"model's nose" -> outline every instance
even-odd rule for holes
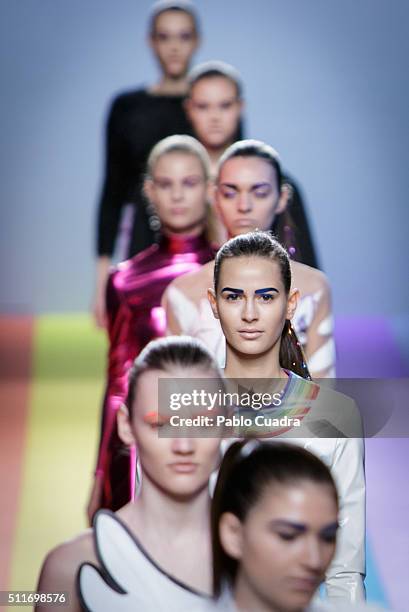
[[[183,190],[181,186],[182,185],[173,185],[172,187],[171,196],[173,201],[178,201],[182,199],[183,197]]]
[[[256,305],[254,299],[250,298],[244,300],[242,314],[242,319],[247,322],[251,322],[255,320],[257,320],[258,317]]]
[[[238,199],[237,204],[237,208],[238,212],[242,213],[246,213],[251,212],[252,208],[252,203],[250,194],[244,193],[240,193]]]
[[[182,455],[189,455],[193,454],[194,450],[194,439],[186,437],[182,437],[173,439],[172,446],[172,451],[177,454]]]
[[[311,571],[318,572],[322,570],[324,563],[324,558],[322,552],[322,547],[320,541],[316,537],[312,536],[306,540],[304,554],[304,563],[307,568]]]

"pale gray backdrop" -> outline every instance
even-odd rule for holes
[[[196,60],[224,59],[240,69],[246,86],[248,136],[265,139],[279,149],[284,163],[304,188],[321,259],[333,285],[336,314],[400,315],[408,310],[407,255],[408,197],[407,113],[408,109],[409,3],[405,0],[290,0],[286,2],[271,0],[197,0],[205,39]],[[108,103],[114,92],[153,81],[158,73],[145,44],[146,16],[151,2],[139,0],[104,1],[100,0],[2,0],[0,35],[2,85],[1,102],[1,260],[2,282],[0,299],[2,312],[31,312],[87,310],[92,291],[95,209],[101,180],[103,125]]]

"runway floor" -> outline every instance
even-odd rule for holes
[[[0,317],[0,541],[0,589],[31,590],[35,588],[40,566],[46,552],[56,544],[72,536],[85,527],[85,505],[91,481],[97,438],[106,346],[104,335],[95,329],[87,314],[29,317]],[[409,511],[409,496],[406,485],[406,467],[409,456],[409,444],[405,438],[367,440],[366,445],[368,561],[366,586],[369,600],[389,605],[395,610],[406,610],[406,575],[409,564],[409,536],[407,526]],[[409,377],[409,325],[407,320],[363,319],[344,318],[337,320],[338,375],[346,377]]]

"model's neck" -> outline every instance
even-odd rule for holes
[[[180,231],[168,228],[164,226],[162,228],[162,234],[170,238],[175,238],[179,237],[181,238],[186,237],[186,238],[190,237],[194,238],[200,235],[204,232],[205,228],[204,222],[199,224],[196,224],[187,228],[181,229]]]
[[[171,534],[193,531],[203,531],[204,535],[209,529],[210,497],[207,485],[203,490],[188,498],[172,498],[151,482],[147,476],[143,476],[143,480],[140,493],[133,506],[134,518],[143,529],[148,531],[153,530],[157,536],[162,536],[167,540]]]
[[[224,373],[227,378],[283,378],[287,376],[280,365],[279,358],[280,343],[278,343],[268,351],[258,355],[252,355],[240,353],[228,345],[226,347],[226,364]]]
[[[187,93],[188,85],[186,75],[182,77],[174,79],[168,76],[164,75],[159,82],[151,87],[149,91],[152,93],[159,95],[169,95],[182,96]]]
[[[221,156],[224,152],[232,143],[229,142],[220,147],[211,147],[205,146],[207,152],[210,159],[211,176],[216,177],[218,163]]]

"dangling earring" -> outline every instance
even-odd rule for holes
[[[286,246],[288,253],[289,254],[291,259],[293,259],[296,253],[295,240],[294,231],[292,227],[290,225],[286,224],[284,227],[284,243]]]
[[[150,229],[157,234],[158,233],[160,232],[161,226],[161,222],[159,217],[153,204],[148,200],[146,202],[146,209],[148,217],[148,221]]]

